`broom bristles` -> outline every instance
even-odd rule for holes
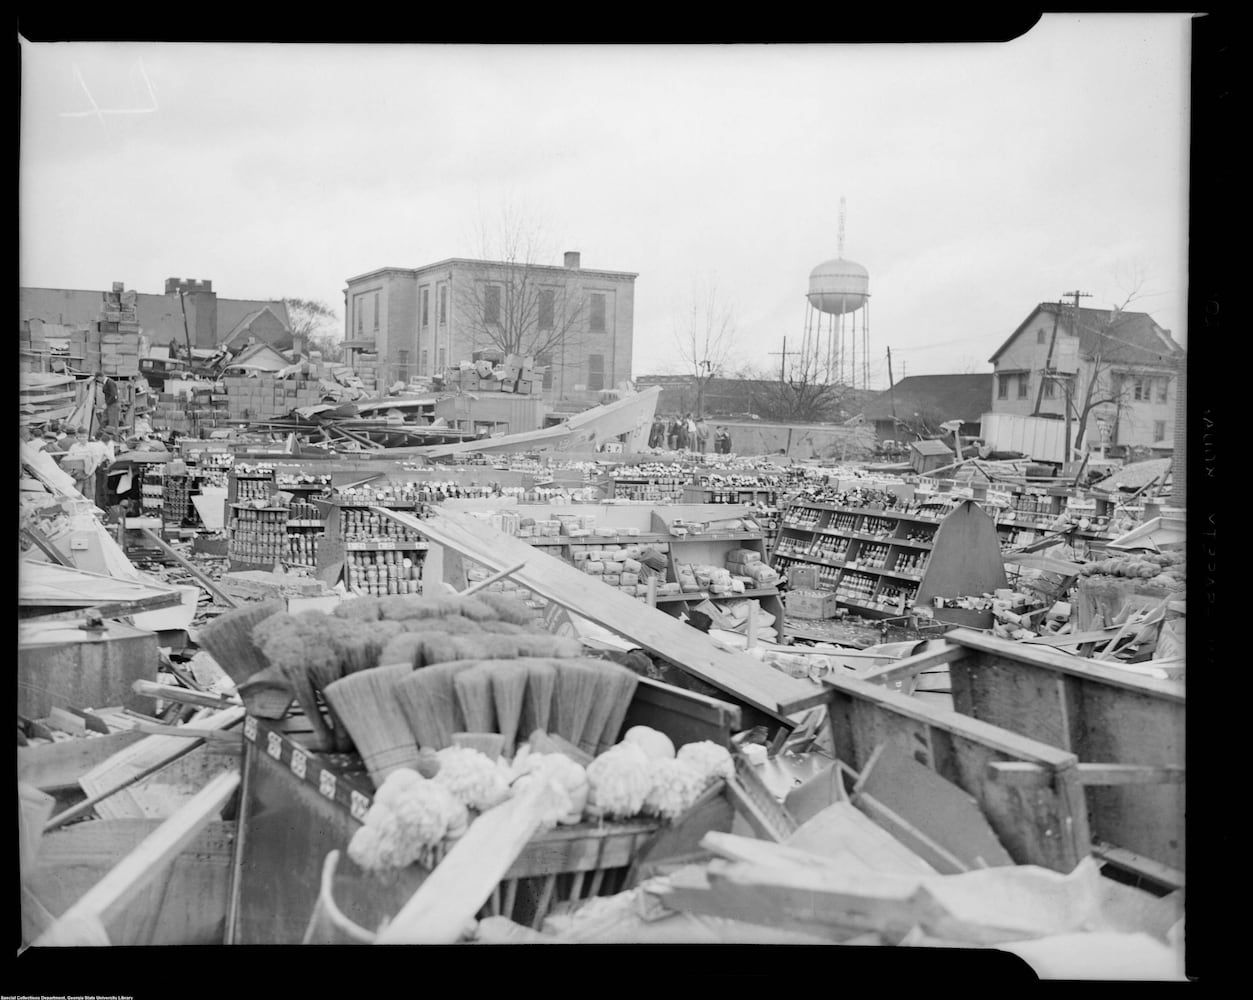
[[[511,757],[513,753],[529,676],[528,668],[518,660],[491,662],[488,667],[498,732],[504,737],[504,754]]]
[[[333,705],[326,699],[325,692],[327,687],[345,675],[339,665],[329,664],[314,664],[309,667],[308,674],[315,691],[321,694],[323,704],[330,718],[333,748],[335,752],[347,752],[352,749],[353,743],[342,719]]]
[[[398,683],[412,673],[405,664],[373,668],[348,675],[329,685],[324,692],[329,705],[339,714],[377,788],[393,770],[404,767],[416,769],[418,761],[418,747],[413,738],[409,723],[397,697]]]
[[[453,678],[457,702],[465,722],[465,732],[497,732],[492,690],[492,680],[487,663],[481,662],[465,670],[458,672]]]
[[[550,729],[577,745],[596,697],[598,686],[597,671],[582,659],[554,659],[553,663],[558,673]]]
[[[255,673],[237,685],[237,692],[244,704],[248,713],[257,717],[275,720],[282,719],[286,714],[295,700],[295,693],[287,679],[278,668],[271,666]]]
[[[382,651],[380,657],[380,665],[389,665],[401,663],[406,663],[412,670],[416,665],[416,659],[418,650],[424,640],[424,636],[419,633],[406,632],[390,639]]]
[[[355,620],[372,622],[380,619],[379,599],[371,596],[358,596],[341,602],[334,608],[332,613],[335,617],[347,620]]]
[[[455,661],[435,665],[412,671],[397,683],[397,693],[402,711],[409,723],[411,732],[419,747],[430,747],[437,750],[452,745],[452,733],[465,730],[465,723],[460,714],[453,683],[456,674],[475,665],[476,661]]]
[[[474,598],[490,607],[498,618],[503,621],[524,626],[533,625],[536,618],[536,612],[529,608],[518,599],[503,594],[488,591],[475,594]]]
[[[259,604],[230,610],[219,616],[197,632],[198,642],[213,658],[237,685],[271,664],[253,638],[252,631],[262,621],[284,610],[284,603],[280,600],[270,600]]]
[[[583,729],[576,743],[583,751],[595,756],[598,742],[613,705],[612,699],[614,683],[614,677],[611,671],[601,668],[596,668],[596,695],[585,721]],[[599,661],[607,667],[614,666],[604,661]]]
[[[613,673],[613,684],[606,695],[612,706],[598,737],[594,754],[599,755],[619,741],[624,722],[639,683],[639,675],[628,668],[622,667]]]
[[[280,669],[292,687],[297,701],[314,733],[314,743],[310,748],[321,751],[331,751],[334,745],[334,738],[321,713],[309,675],[307,666],[293,665],[284,665]]]
[[[528,675],[519,725],[519,732],[530,733],[537,729],[547,731],[550,724],[556,684],[556,670],[551,661],[537,657],[518,661],[526,667]]]
[[[439,617],[405,619],[399,623],[406,632],[421,633],[464,634],[479,634],[485,631],[485,626],[492,623],[481,623],[456,615],[446,615]]]

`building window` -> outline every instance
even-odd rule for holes
[[[606,328],[605,323],[605,304],[606,296],[602,293],[592,293],[590,297],[590,312],[589,329],[593,332],[604,332]]]
[[[447,320],[447,285],[440,285],[438,295],[438,322],[441,326],[446,324]]]
[[[1046,336],[1044,328],[1040,328],[1037,332],[1037,344],[1044,344],[1046,341]]]
[[[552,358],[551,354],[542,354],[537,356],[535,360],[536,366],[542,369],[542,389],[551,389],[553,379],[552,362]]]
[[[499,286],[493,285],[487,285],[484,289],[484,296],[483,319],[486,324],[496,324],[500,323],[501,301],[501,290]]]
[[[1027,398],[1029,393],[1029,374],[1024,372],[1017,375],[1018,385],[1017,398],[1022,399]]]
[[[379,329],[380,323],[380,293],[376,291],[373,294],[373,329],[376,333]]]
[[[1043,385],[1043,398],[1050,399],[1055,398],[1055,386],[1056,384],[1054,379],[1045,375]]]
[[[1009,393],[1009,387],[1011,376],[1003,374],[998,376],[998,384],[997,399],[1008,399]]]
[[[405,350],[400,350],[398,354],[397,380],[408,382],[409,374],[408,368],[409,364],[409,351]]]
[[[603,355],[590,355],[588,362],[589,372],[587,385],[588,391],[598,391],[604,389],[604,360]]]
[[[554,324],[555,300],[555,291],[551,289],[544,289],[539,292],[538,305],[538,329],[543,330],[549,330],[553,328]]]
[[[1151,379],[1137,377],[1132,380],[1132,396],[1135,401],[1148,401],[1151,396]]]
[[[428,374],[428,370],[429,354],[428,350],[424,349],[420,353],[420,363],[419,374]]]
[[[1162,403],[1168,402],[1168,392],[1170,380],[1169,377],[1162,377],[1158,379],[1158,387],[1157,402]]]
[[[446,349],[441,347],[438,351],[438,359],[439,373],[444,373],[446,366]]]
[[[359,335],[363,333],[363,319],[360,296],[354,296],[354,309],[356,320],[356,331]]]
[[[430,313],[429,288],[423,288],[421,294],[421,327],[425,329],[429,327]]]
[[[1164,420],[1154,421],[1154,443],[1164,441],[1166,434],[1166,423]]]

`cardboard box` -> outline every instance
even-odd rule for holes
[[[785,596],[785,604],[788,615],[796,618],[814,620],[834,618],[838,607],[835,595],[829,592],[814,590],[791,590]]]
[[[534,386],[534,382],[526,379],[519,379],[516,384],[516,391],[521,394],[529,394],[535,391]]]
[[[794,590],[817,590],[819,570],[816,566],[807,566],[793,565],[787,569],[787,575],[789,586]]]

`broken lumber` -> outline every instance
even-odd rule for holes
[[[35,941],[36,945],[70,946],[109,944],[105,924],[120,913],[178,854],[219,812],[240,785],[240,772],[235,770],[216,777],[189,802],[160,826],[65,913]]]

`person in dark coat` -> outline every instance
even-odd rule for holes
[[[672,416],[667,428],[667,444],[670,451],[678,450],[680,433],[680,424],[677,415]]]
[[[658,449],[663,447],[665,438],[665,425],[660,417],[655,417],[651,429],[648,444],[649,448]]]

